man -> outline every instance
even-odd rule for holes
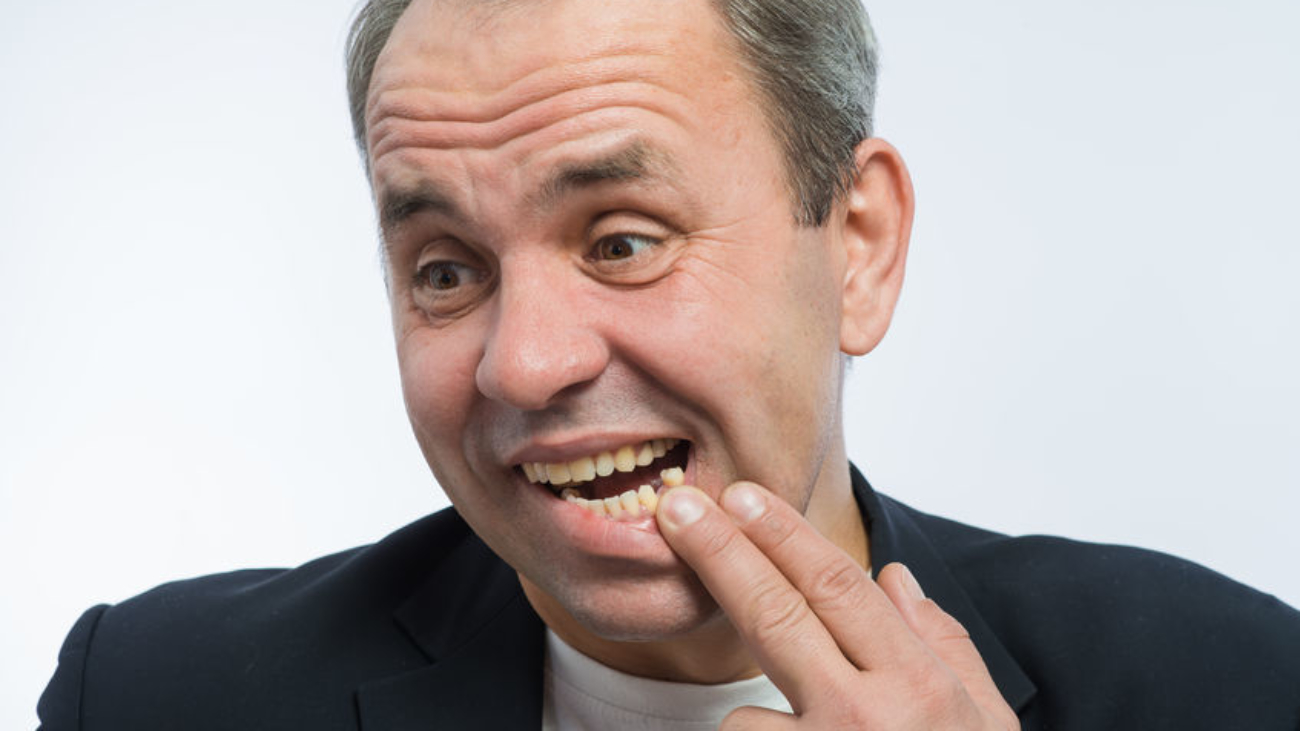
[[[455,505],[374,545],[287,571],[243,572],[169,585],[115,607],[91,609],[72,631],[40,710],[47,728],[350,728],[523,727],[778,728],[1294,728],[1300,720],[1300,616],[1274,600],[1170,557],[1050,539],[1009,539],[918,513],[875,493],[848,465],[840,423],[844,358],[870,352],[885,334],[902,279],[912,214],[911,182],[897,151],[869,134],[875,56],[869,29],[856,3],[549,0],[380,0],[363,8],[349,53],[353,113],[379,211],[404,395],[419,446]]]

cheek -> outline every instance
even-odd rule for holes
[[[726,256],[692,258],[659,287],[648,289],[616,308],[623,323],[619,347],[671,391],[702,407],[722,430],[739,438],[767,440],[798,427],[821,431],[827,413],[833,411],[838,375],[838,301],[834,294],[834,273],[815,257],[753,256],[753,249],[718,244],[713,250]],[[784,242],[791,250],[810,241]]]
[[[666,295],[675,305],[663,313],[663,332],[680,334],[674,362],[660,364],[677,378],[671,386],[704,406],[723,432],[739,468],[750,478],[765,476],[803,483],[806,469],[816,464],[835,433],[839,401],[839,302],[835,266],[824,255],[829,244],[813,236],[794,236],[756,257],[735,249],[727,262],[709,262],[684,280],[681,293]]]
[[[426,330],[417,330],[403,337],[398,344],[398,359],[405,405],[417,439],[431,465],[443,465],[450,453],[460,451],[460,441],[476,391],[475,374],[477,361],[469,338],[452,336],[445,332],[431,333]]]

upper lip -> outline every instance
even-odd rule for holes
[[[560,463],[592,456],[605,451],[612,451],[626,445],[636,444],[654,439],[685,438],[666,431],[660,432],[639,431],[635,432],[608,433],[571,439],[533,439],[507,453],[504,460],[507,466],[513,467],[526,462]]]

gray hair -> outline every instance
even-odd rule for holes
[[[713,0],[740,50],[740,60],[754,76],[757,89],[771,110],[766,118],[783,151],[796,222],[807,227],[824,224],[835,201],[845,193],[856,177],[855,147],[871,135],[878,56],[876,39],[861,0]],[[377,59],[398,20],[412,0],[368,0],[358,12],[348,37],[346,54],[347,88],[355,140],[368,170],[365,107],[370,82]]]

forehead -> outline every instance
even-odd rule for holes
[[[390,67],[399,58],[421,63],[437,62],[437,73],[423,77],[465,91],[504,87],[540,66],[563,59],[576,60],[617,53],[664,53],[676,49],[699,54],[729,42],[710,0],[414,0],[400,17],[379,57],[378,67]]]
[[[719,18],[706,0],[441,0],[414,0],[399,18],[376,64],[392,73],[398,60],[427,65],[420,77],[460,91],[483,91],[503,88],[543,66],[563,60],[575,61],[622,53],[666,53],[678,48],[700,54],[726,39],[719,33]],[[400,70],[413,71],[409,65]]]
[[[459,123],[471,146],[482,148],[501,143],[517,130],[502,122],[509,116],[528,118],[531,106],[551,102],[568,91],[636,82],[686,95],[713,85],[720,95],[741,76],[730,38],[708,0],[415,0],[399,19],[376,62],[367,99],[368,142],[372,159],[376,156],[375,142],[387,132],[384,125],[394,119]]]

